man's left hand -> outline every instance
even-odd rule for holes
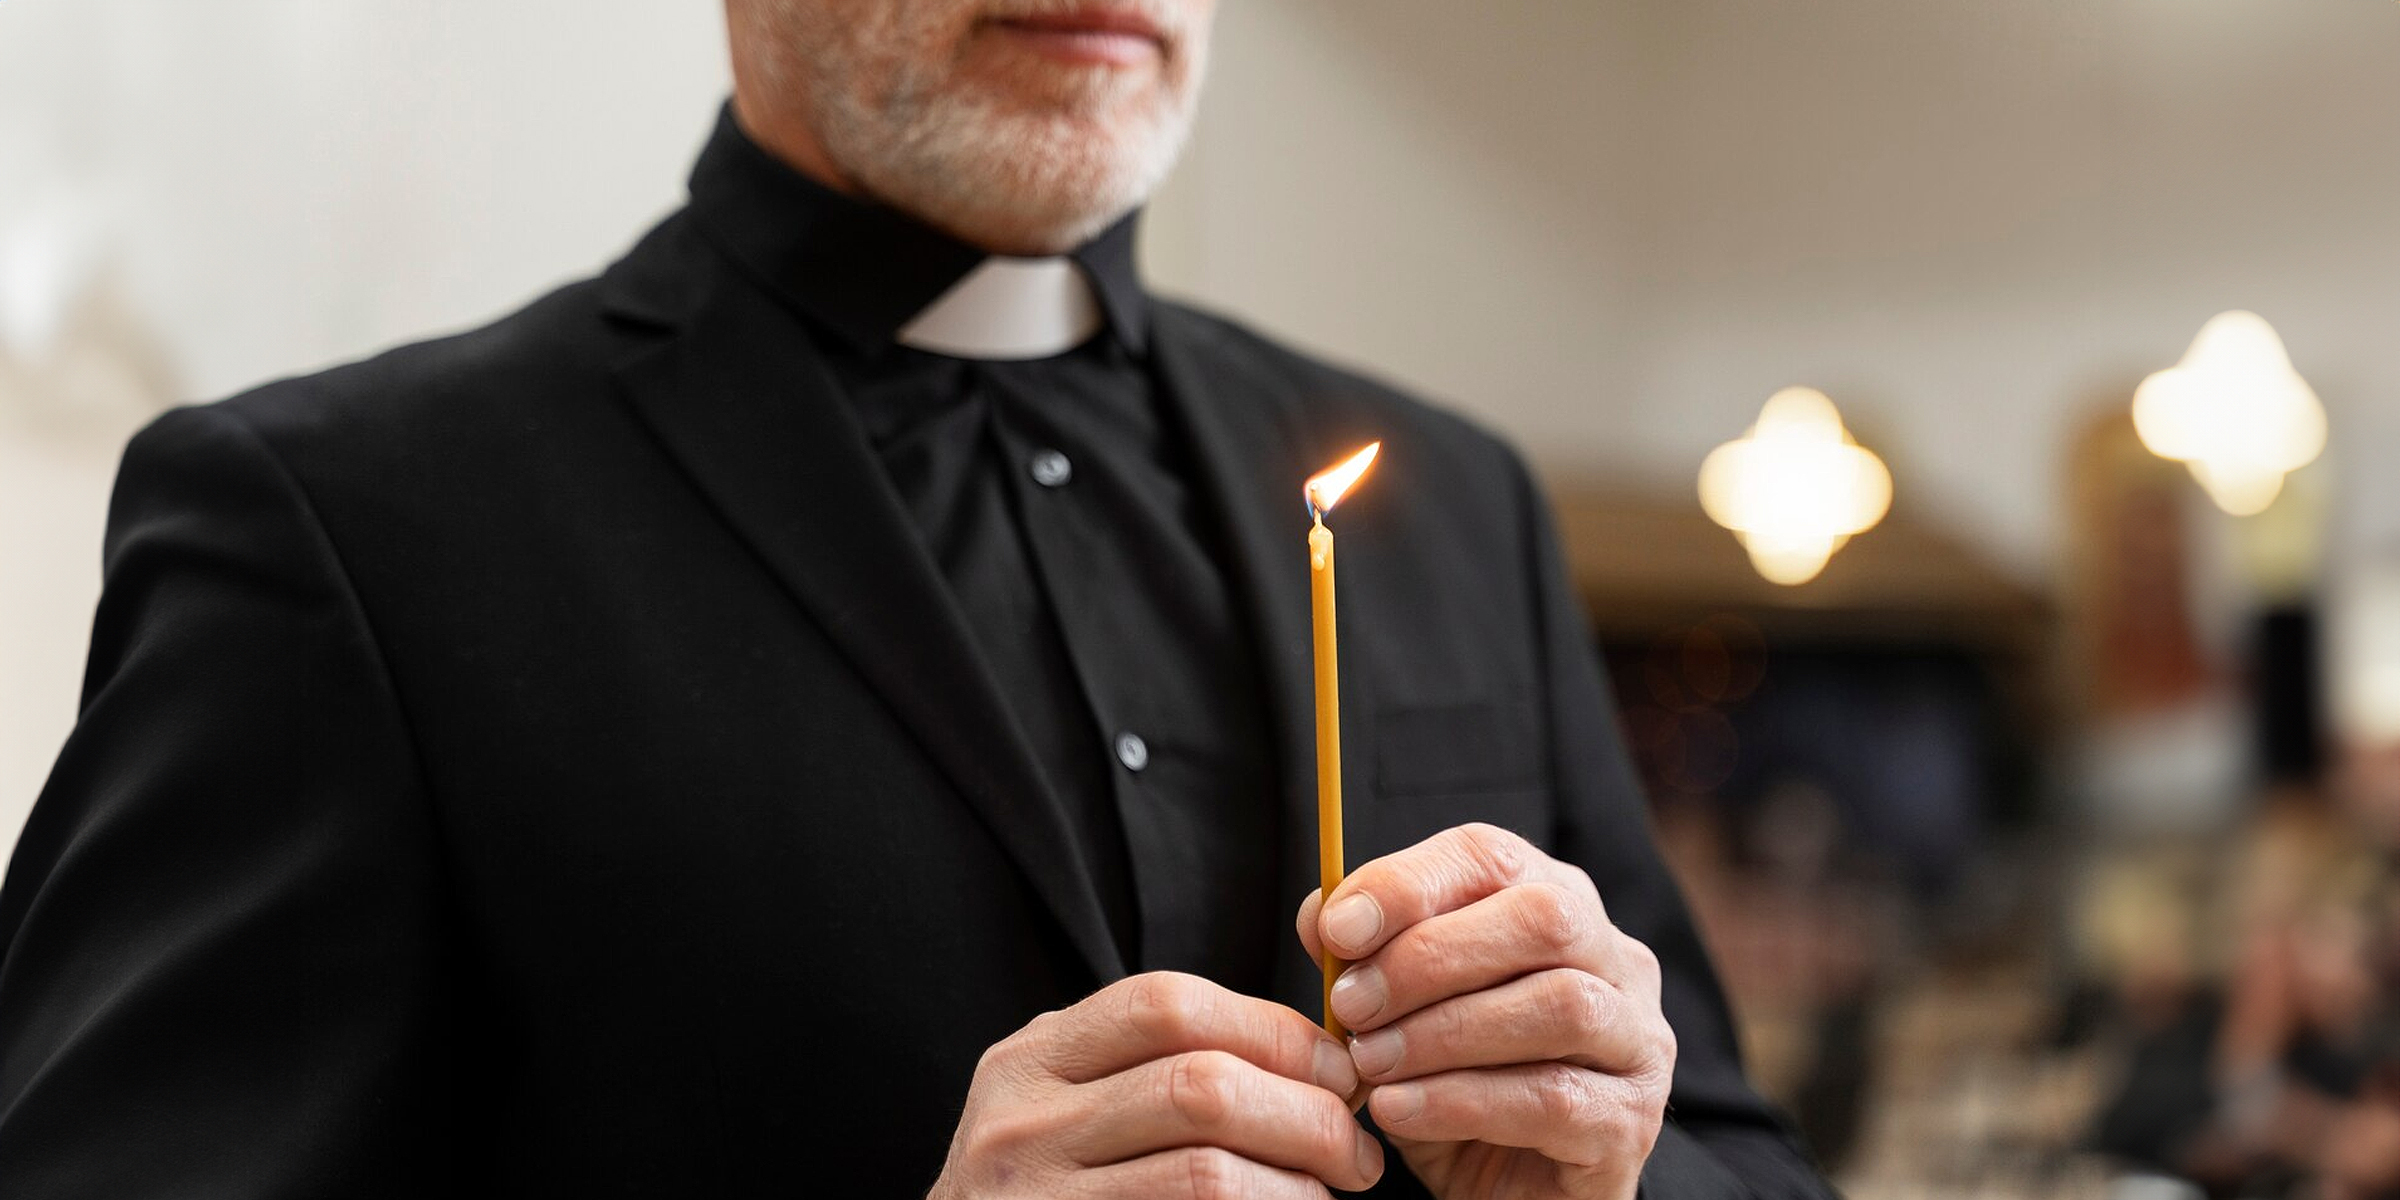
[[[1330,907],[1313,891],[1298,912],[1298,933],[1313,958],[1327,944],[1350,965],[1333,989],[1334,1011],[1356,1035],[1352,1057],[1371,1091],[1368,1109],[1417,1177],[1444,1200],[1544,1197],[1631,1200],[1661,1125],[1675,1060],[1675,1039],[1661,1009],[1659,962],[1646,946],[1614,927],[1589,876],[1506,830],[1479,824],[1454,828],[1357,869],[1335,890]]]

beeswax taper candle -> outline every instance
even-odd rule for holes
[[[1381,446],[1379,441],[1305,483],[1304,494],[1313,523],[1308,535],[1313,640],[1321,895],[1328,901],[1344,877],[1342,794],[1336,610],[1334,537],[1323,518],[1372,464]],[[1338,1039],[1347,1035],[1331,1006],[1331,989],[1342,966],[1329,947],[1322,951],[1324,990],[1323,1026]]]

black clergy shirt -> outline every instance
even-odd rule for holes
[[[1050,358],[1006,361],[959,359],[898,344],[899,329],[984,260],[983,252],[898,214],[833,192],[769,157],[726,114],[692,177],[693,210],[704,235],[802,316],[960,611],[1057,801],[1068,815],[1126,961],[1134,970],[1187,970],[1249,994],[1265,994],[1295,896],[1276,895],[1276,779],[1255,645],[1237,617],[1216,544],[1192,491],[1187,460],[1146,355],[1145,301],[1133,259],[1134,216],[1122,220],[1071,256],[1094,288],[1106,322],[1087,342]]]

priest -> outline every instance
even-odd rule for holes
[[[1139,207],[1175,158],[1203,75],[1212,0],[727,0],[736,89],[690,176],[690,200],[613,266],[489,327],[164,416],[131,442],[120,470],[81,714],[0,887],[0,1193],[14,1197],[632,1195],[1102,1196],[1792,1197],[1824,1194],[1801,1152],[1744,1081],[1724,1000],[1649,831],[1537,490],[1509,450],[1458,419],[1146,291],[1132,253]],[[1314,829],[1301,479],[1376,438],[1380,478],[1342,508],[1353,876],[1330,898],[1309,892]],[[1348,962],[1333,1003],[1356,1037],[1336,1042],[1314,1024],[1322,948]]]

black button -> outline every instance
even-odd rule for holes
[[[1073,472],[1072,463],[1065,454],[1055,450],[1045,450],[1036,454],[1030,462],[1029,471],[1034,481],[1044,487],[1053,488],[1063,486],[1071,480]]]
[[[1149,752],[1145,741],[1134,733],[1126,732],[1118,735],[1115,741],[1115,750],[1119,762],[1129,771],[1138,772],[1144,769],[1149,760]]]

